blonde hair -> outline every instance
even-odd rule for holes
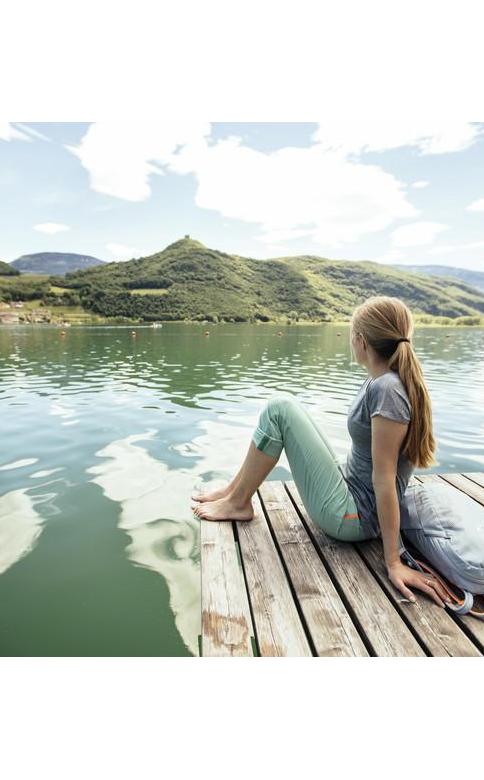
[[[351,333],[361,333],[380,358],[387,361],[388,368],[397,372],[405,387],[412,409],[411,420],[402,447],[402,451],[413,465],[420,468],[427,468],[437,463],[433,455],[436,449],[436,444],[432,430],[432,413],[430,397],[424,379],[421,366],[411,341],[414,329],[413,317],[409,308],[399,298],[388,296],[372,296],[354,310],[351,320]],[[405,337],[408,341],[396,341]]]

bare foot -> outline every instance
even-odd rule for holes
[[[193,510],[196,515],[202,519],[211,520],[244,520],[249,521],[253,519],[254,515],[254,510],[250,499],[246,504],[242,505],[235,503],[231,497],[226,496],[213,501],[208,501],[197,505]]]
[[[213,501],[226,496],[230,491],[230,483],[227,483],[227,485],[220,488],[206,493],[192,494],[191,497],[193,500],[201,502]]]

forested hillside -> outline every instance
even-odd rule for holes
[[[0,276],[9,276],[18,275],[19,271],[16,269],[10,264],[0,260]]]
[[[0,295],[5,300],[41,300],[44,306],[82,306],[84,310],[106,317],[124,317],[143,320],[278,321],[282,319],[322,321],[349,319],[355,306],[373,294],[393,295],[402,298],[416,314],[451,318],[464,317],[476,319],[475,325],[484,313],[484,294],[457,279],[418,275],[370,261],[353,262],[335,261],[313,256],[285,257],[263,260],[232,255],[206,247],[198,241],[185,238],[150,256],[123,262],[107,263],[63,276],[37,277],[23,276],[0,283]]]
[[[484,295],[460,281],[419,276],[371,262],[355,262],[333,261],[313,256],[291,257],[262,260],[231,255],[211,249],[192,239],[181,239],[157,254],[123,263],[113,263],[71,274],[52,282],[76,292],[83,306],[105,316],[122,315],[147,319],[269,320],[285,315],[301,319],[327,320],[349,317],[355,305],[374,293],[401,297],[416,312],[451,317],[484,313]]]

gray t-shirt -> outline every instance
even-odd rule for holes
[[[376,535],[380,534],[375,495],[372,482],[371,425],[371,416],[380,415],[400,422],[409,422],[411,418],[411,405],[404,385],[397,372],[392,370],[375,378],[369,377],[362,385],[349,409],[347,423],[348,430],[352,440],[352,446],[345,463],[340,464],[340,469],[356,502],[359,514],[363,521],[370,524]],[[396,485],[399,503],[401,502],[414,469],[407,457],[400,452],[397,464]]]

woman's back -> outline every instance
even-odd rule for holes
[[[408,424],[412,416],[411,405],[404,385],[397,372],[391,370],[376,377],[370,377],[364,382],[353,401],[348,412],[347,426],[352,441],[352,445],[345,464],[341,464],[341,470],[356,501],[360,515],[364,521],[371,523],[375,530],[375,535],[379,535],[379,526],[376,508],[376,500],[372,482],[371,417],[378,414],[390,419]],[[415,467],[401,451],[397,462],[396,483],[398,499],[400,503]]]

